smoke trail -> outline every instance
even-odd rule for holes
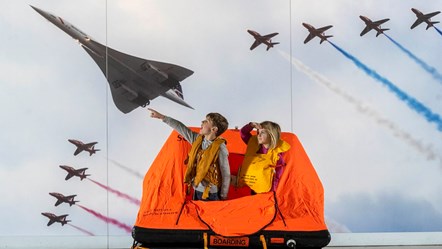
[[[388,35],[384,33],[385,36],[398,47],[404,52],[411,58],[419,65],[441,83],[442,83],[442,74],[439,73],[436,68],[433,67],[427,64],[412,53],[397,42],[389,36]]]
[[[96,217],[108,223],[115,225],[129,233],[131,233],[132,228],[129,226],[117,220],[103,215],[95,211],[78,204],[75,204],[84,210],[92,214]]]
[[[353,61],[357,67],[363,70],[366,74],[380,82],[396,95],[399,99],[404,102],[412,109],[425,118],[428,122],[432,122],[436,123],[438,130],[442,133],[442,120],[439,114],[433,112],[427,107],[421,103],[417,100],[407,94],[387,79],[381,76],[376,72],[361,62],[356,58],[345,51],[336,45],[329,41],[329,43],[349,59]]]
[[[91,236],[95,236],[94,234],[84,229],[69,223],[67,223],[67,225],[71,225],[70,226],[75,228],[80,231],[86,234]]]
[[[334,220],[326,216],[325,217],[325,222],[329,231],[333,233],[351,233],[351,230],[346,226],[342,224],[341,224]]]
[[[115,165],[123,169],[133,175],[138,177],[140,179],[144,179],[144,176],[138,172],[128,167],[127,167],[120,163],[112,159],[108,158],[108,160],[112,162]]]
[[[442,35],[442,31],[437,28],[438,27],[433,26],[440,35]]]
[[[396,137],[400,139],[406,143],[417,151],[425,155],[427,160],[433,160],[438,159],[441,167],[442,167],[442,157],[433,151],[431,145],[423,145],[422,142],[415,138],[410,134],[402,130],[393,122],[383,117],[374,110],[369,108],[368,106],[340,88],[334,83],[327,79],[323,76],[308,67],[300,61],[293,57],[290,58],[290,55],[279,50],[278,51],[283,57],[289,61],[291,60],[294,67],[301,72],[305,74],[316,82],[327,88],[354,106],[359,112],[368,116],[374,119],[376,123],[388,129]]]
[[[108,186],[102,184],[89,178],[86,179],[88,179],[99,186],[117,195],[118,196],[127,200],[138,206],[140,205],[140,201],[137,199],[121,192],[117,190],[113,189]]]

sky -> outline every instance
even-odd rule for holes
[[[143,177],[171,131],[170,127],[155,119],[151,119],[146,108],[139,108],[127,114],[121,113],[113,103],[106,78],[86,52],[70,37],[32,9],[31,5],[60,16],[99,42],[119,51],[142,58],[176,64],[195,72],[181,83],[185,99],[194,109],[187,108],[162,97],[152,100],[149,107],[197,128],[208,112],[219,112],[229,120],[229,128],[239,127],[251,121],[271,120],[280,124],[283,131],[292,132],[298,136],[317,171],[325,190],[325,215],[330,232],[442,232],[442,129],[437,118],[442,114],[442,66],[441,57],[442,34],[433,28],[425,30],[425,24],[409,29],[416,17],[410,8],[416,8],[425,13],[441,10],[442,1],[391,0],[382,2],[371,0],[353,1],[349,0],[273,1],[255,0],[121,1],[0,0],[0,66],[2,70],[0,98],[1,128],[0,173],[1,219],[0,236],[31,235],[129,235],[124,226],[133,226],[139,207],[127,197],[141,199]],[[263,44],[250,52],[253,37],[246,33],[247,28],[263,34],[278,32],[273,41],[281,42],[267,52]],[[318,37],[304,45],[308,31],[301,25],[305,22],[317,27],[333,25],[326,33],[334,36],[320,45]],[[78,206],[54,205],[56,200],[48,192],[59,192],[66,195],[75,194],[83,207],[106,216],[106,221]],[[66,173],[58,165],[69,165],[75,168],[86,167],[91,179],[112,188],[109,192],[92,181],[75,178],[65,181]],[[359,15],[375,20],[390,18],[382,27],[391,29],[377,38],[374,30],[361,37],[360,33],[365,26]],[[87,142],[98,141],[99,152],[91,157],[85,153],[73,157],[75,147],[66,140],[73,138]],[[72,226],[46,225],[48,220],[39,213],[69,214]],[[442,21],[442,15],[436,15],[433,20]]]

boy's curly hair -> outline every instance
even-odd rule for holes
[[[218,113],[209,113],[205,116],[213,123],[213,126],[216,126],[218,129],[216,133],[216,136],[219,136],[227,130],[228,126],[229,125],[227,120],[225,117]]]

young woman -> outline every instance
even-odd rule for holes
[[[246,185],[252,189],[252,193],[262,193],[272,191],[276,191],[279,181],[284,169],[285,163],[283,158],[283,154],[290,149],[290,145],[286,142],[280,139],[281,131],[280,126],[276,123],[269,121],[265,121],[261,123],[251,122],[242,127],[240,132],[242,140],[247,144],[247,148],[244,160],[236,178],[236,185],[240,187]],[[254,128],[257,130],[257,135],[252,135],[251,132]]]

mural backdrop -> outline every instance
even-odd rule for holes
[[[426,30],[426,23],[410,29],[416,18],[411,8],[427,13],[441,10],[442,1],[415,1],[409,0],[373,1],[331,0],[291,1],[206,1],[200,0],[178,1],[61,1],[48,0],[14,1],[0,0],[0,19],[0,66],[2,70],[0,98],[1,121],[0,180],[0,236],[42,235],[129,235],[137,213],[144,174],[171,131],[164,123],[149,118],[149,112],[141,107],[125,115],[117,109],[110,94],[108,82],[97,65],[76,41],[33,10],[30,5],[60,16],[97,41],[119,51],[142,58],[176,64],[195,72],[182,82],[184,98],[194,109],[188,108],[161,97],[154,99],[149,106],[190,126],[198,126],[207,112],[219,112],[227,117],[231,128],[253,121],[271,120],[279,123],[283,130],[298,134],[325,187],[325,215],[330,232],[419,232],[442,231],[442,103],[441,24]],[[265,45],[249,50],[254,40],[248,29],[264,34],[279,32],[272,40],[281,43],[267,51]],[[318,37],[304,45],[308,32],[302,22],[318,27],[333,25],[325,34],[334,36],[320,45]],[[376,37],[376,30],[360,36],[365,24],[359,16],[365,16],[374,21],[389,18],[381,27],[390,29]],[[68,139],[97,143],[94,149],[101,149],[91,156],[86,151],[74,156],[75,146]],[[67,173],[60,165],[67,165],[77,169],[86,168],[87,179],[76,177],[66,180]],[[70,222],[62,227],[59,222],[47,227],[49,219],[41,214],[45,212],[66,216]],[[57,199],[49,194],[53,192],[75,196],[75,206],[65,203],[55,206]],[[432,21],[442,20],[442,15],[436,15]]]

